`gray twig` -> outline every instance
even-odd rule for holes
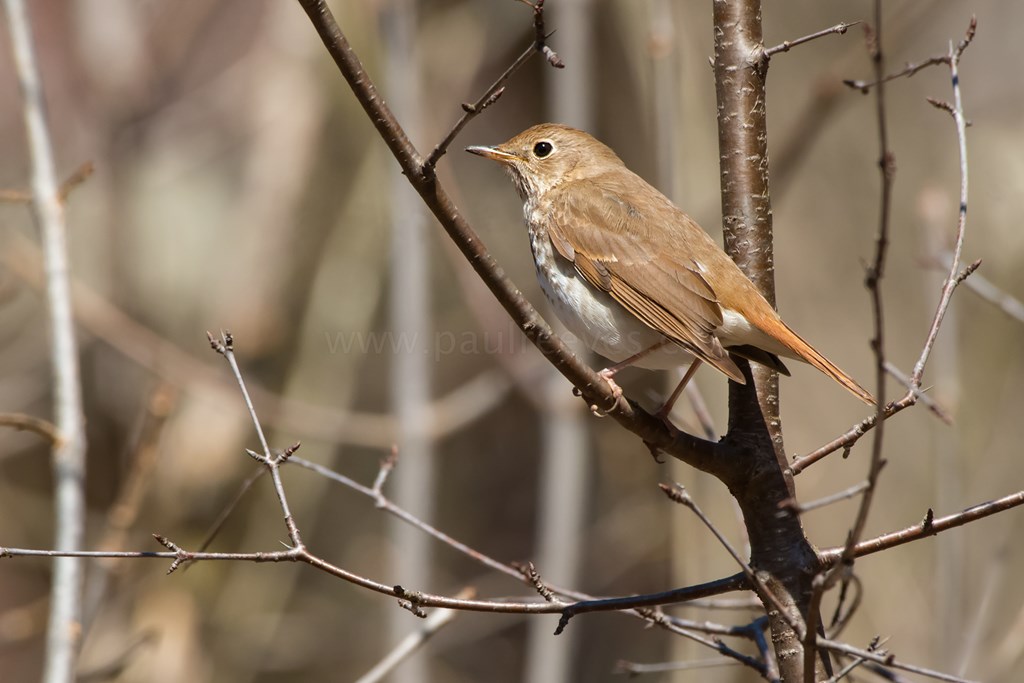
[[[23,99],[23,112],[32,167],[32,207],[44,251],[55,403],[54,410],[58,437],[52,451],[55,474],[55,549],[72,550],[81,546],[85,523],[84,493],[86,444],[77,348],[71,305],[65,217],[60,185],[57,178],[52,142],[45,113],[43,87],[35,52],[28,12],[24,0],[3,0],[7,15],[16,72]],[[76,558],[62,557],[54,561],[53,586],[47,635],[47,651],[43,680],[49,683],[60,683],[73,680],[81,614],[82,561]]]

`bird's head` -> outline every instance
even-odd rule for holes
[[[503,143],[493,146],[468,146],[465,151],[500,162],[511,175],[520,194],[524,200],[541,195],[564,181],[593,175],[608,164],[622,165],[621,161],[612,150],[584,131],[558,124],[545,123],[531,127]]]

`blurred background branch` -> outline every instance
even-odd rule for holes
[[[31,165],[31,205],[44,256],[54,420],[58,437],[51,440],[54,484],[55,525],[53,547],[59,550],[79,550],[82,545],[85,527],[85,507],[84,492],[87,445],[77,343],[71,305],[69,251],[64,206],[57,174],[55,154],[44,102],[44,88],[27,7],[24,0],[3,0],[22,100],[22,108]],[[49,683],[62,683],[74,680],[75,664],[80,644],[82,613],[81,599],[83,564],[80,558],[58,557],[54,559],[43,680]]]

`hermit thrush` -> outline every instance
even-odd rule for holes
[[[583,131],[556,124],[539,124],[494,147],[472,146],[467,151],[500,162],[508,170],[524,203],[524,213],[540,284],[562,322],[591,349],[617,364],[602,372],[616,390],[611,374],[628,364],[658,370],[693,362],[684,379],[684,384],[703,361],[741,384],[746,382],[731,353],[789,375],[779,356],[809,362],[865,402],[874,403],[872,395],[789,328],[741,270],[696,222],[640,177],[629,170],[612,150]],[[683,387],[682,382],[662,410],[664,415]]]

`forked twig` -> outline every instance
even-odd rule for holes
[[[544,10],[544,0],[538,0],[535,4],[524,0],[520,0],[534,10],[534,38],[530,45],[520,55],[474,103],[464,103],[462,107],[464,113],[452,127],[443,139],[434,148],[422,165],[422,173],[427,176],[433,176],[436,165],[459,133],[467,123],[497,101],[505,91],[505,83],[535,54],[540,52],[554,68],[564,68],[564,63],[546,43],[549,34],[545,33]]]

